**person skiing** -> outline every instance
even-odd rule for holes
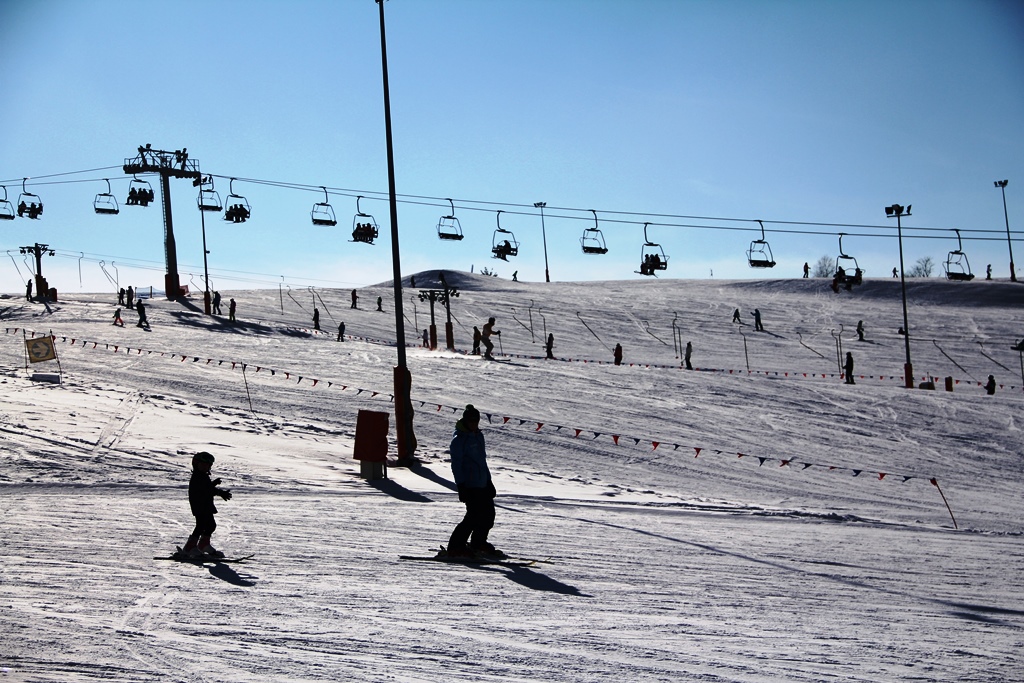
[[[494,360],[492,353],[494,346],[490,339],[492,335],[500,336],[501,332],[497,330],[494,330],[495,321],[495,317],[490,317],[484,326],[481,335],[481,340],[485,348],[484,358],[488,360]]]
[[[858,341],[865,341],[864,335],[865,331],[863,320],[859,320],[856,329],[858,336]]]
[[[139,317],[137,327],[148,329],[150,325],[146,316],[146,307],[143,301],[140,299],[135,306]]]
[[[732,322],[742,324],[740,311],[737,307],[733,312]]]
[[[803,266],[803,278],[805,279],[809,278],[809,276],[810,268],[809,263],[805,262]]]
[[[353,289],[351,292],[351,309],[358,309],[357,303],[358,299],[357,290]]]
[[[31,279],[28,279],[26,287],[26,298],[28,301],[32,301],[32,297],[33,283]]]
[[[754,327],[755,331],[764,331],[761,318],[761,314],[759,310],[755,308],[754,312],[752,314],[754,318]]]
[[[856,384],[853,377],[854,365],[854,361],[851,352],[847,352],[844,365],[845,383],[851,385]]]
[[[455,430],[450,446],[451,466],[460,501],[466,505],[465,516],[452,532],[447,548],[447,556],[455,558],[470,558],[480,555],[504,559],[505,555],[486,540],[495,520],[494,498],[496,494],[486,461],[486,451],[483,433],[479,430],[480,412],[470,403],[465,409],[461,420],[456,423]]]
[[[212,306],[212,313],[218,315],[222,315],[221,306],[220,308],[221,300],[221,296],[219,291],[214,291],[213,295]]]
[[[623,356],[623,350],[621,344],[617,343],[614,349],[613,353],[614,365],[621,365],[622,360]]]
[[[345,324],[343,321],[339,323],[337,341],[341,343],[344,339],[345,328]]]
[[[996,388],[996,382],[993,375],[989,375],[987,383],[985,384],[985,388],[988,395],[994,395]]]
[[[382,297],[378,295],[376,302],[376,311],[378,311],[382,312]]]
[[[320,316],[318,308],[314,307],[313,318],[314,330],[319,331],[320,329]]]
[[[428,329],[424,328],[422,332],[422,348],[430,348],[429,333]]]
[[[992,268],[991,264],[988,264],[986,270],[986,280],[992,280]]]
[[[685,348],[684,356],[685,366],[687,370],[692,370],[693,368],[691,364],[692,343],[688,341]]]
[[[134,304],[135,292],[132,286],[129,286],[126,291],[126,306],[130,309],[134,308]]]
[[[231,322],[235,322],[236,302],[232,297],[229,302],[229,319]]]
[[[113,325],[124,327],[124,322],[121,316],[122,308],[117,308],[114,314],[113,319]]]
[[[123,287],[119,289],[118,296],[118,304],[122,306],[125,305],[125,299],[126,291]]]
[[[481,337],[481,333],[477,326],[474,326],[473,331],[473,344],[471,354],[476,355],[480,354]]]
[[[188,494],[190,509],[196,520],[195,528],[181,551],[185,557],[192,558],[207,556],[215,558],[223,558],[224,554],[213,547],[210,538],[216,527],[215,515],[217,510],[214,504],[214,495],[220,496],[225,501],[232,499],[231,490],[218,488],[222,479],[210,480],[210,472],[215,459],[213,455],[204,451],[196,454],[192,460],[192,472],[189,483]]]
[[[554,340],[553,333],[549,333],[546,342],[545,346],[546,354],[546,359],[554,359],[553,352]]]

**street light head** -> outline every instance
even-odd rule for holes
[[[907,215],[907,216],[911,215],[911,205],[907,205],[904,216],[905,215]]]
[[[537,208],[545,208],[546,206],[546,202],[537,202],[533,205]]]
[[[893,214],[893,210],[894,210],[892,206],[888,206],[886,207],[885,208],[885,212],[887,216],[892,216]]]
[[[1004,180],[994,182],[995,187],[1004,188],[1008,185],[1008,180],[1004,179]]]

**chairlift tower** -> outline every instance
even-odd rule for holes
[[[138,154],[134,157],[125,159],[123,170],[126,174],[154,173],[160,176],[161,195],[163,214],[166,270],[165,277],[165,291],[168,299],[173,299],[179,296],[181,292],[176,253],[170,195],[169,178],[190,178],[196,188],[203,183],[198,161],[190,158],[187,153],[187,148],[173,151],[157,150],[148,145],[138,147]]]
[[[35,243],[34,245],[20,247],[20,253],[24,255],[33,255],[35,259],[35,269],[34,280],[37,296],[40,300],[46,300],[49,296],[49,285],[42,272],[42,258],[44,255],[55,256],[55,251],[51,249],[45,244]]]

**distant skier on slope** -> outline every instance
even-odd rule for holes
[[[481,341],[485,348],[484,358],[490,360],[494,360],[492,353],[494,346],[490,339],[492,335],[500,336],[501,332],[497,330],[494,330],[495,321],[495,317],[490,317],[484,326],[481,335]]]
[[[996,390],[997,383],[993,375],[989,375],[987,383],[985,385],[985,389],[988,395],[994,395]]]
[[[480,412],[470,403],[465,409],[461,420],[457,422],[450,446],[451,466],[460,499],[466,506],[466,513],[463,519],[456,527],[450,537],[447,552],[448,557],[463,558],[478,556],[502,558],[506,556],[486,540],[495,520],[494,498],[496,494],[486,461],[485,439],[479,428]]]
[[[476,355],[480,355],[480,348],[482,337],[481,333],[477,326],[474,326],[473,331],[473,335],[472,342],[473,344],[471,354]]]
[[[614,349],[613,354],[614,365],[621,365],[623,357],[623,350],[621,344],[617,343]]]
[[[851,352],[847,352],[844,365],[845,383],[851,385],[855,384],[853,375],[854,369],[854,361]]]
[[[193,471],[189,482],[188,497],[191,511],[196,520],[195,528],[182,549],[182,553],[187,557],[194,558],[206,556],[223,559],[224,554],[211,545],[210,538],[216,527],[214,515],[218,512],[213,501],[215,494],[226,501],[232,498],[230,490],[218,488],[221,482],[219,478],[210,480],[210,471],[215,460],[213,455],[204,451],[196,454],[192,460]]]
[[[761,318],[761,312],[756,307],[752,314],[754,321],[754,327],[755,331],[764,331]]]

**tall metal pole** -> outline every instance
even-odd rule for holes
[[[379,6],[382,63],[383,95],[389,187],[390,212],[397,349],[397,364],[394,370],[394,383],[396,430],[398,445],[399,464],[412,464],[415,450],[415,438],[413,430],[411,394],[411,375],[407,367],[406,356],[397,208],[397,202],[393,148],[384,11],[384,0],[375,0]]]
[[[544,209],[546,206],[546,202],[536,202],[534,206],[540,209],[542,221],[542,238],[545,263],[545,281],[550,284],[550,278],[548,264],[548,258],[546,246],[546,234],[544,216]]]
[[[208,274],[208,260],[207,256],[210,252],[208,252],[205,231],[205,211],[200,210],[203,250],[204,274],[204,311],[206,315],[211,315],[211,298]],[[202,187],[200,184],[200,198],[202,194]]]
[[[910,350],[910,341],[905,276],[904,260],[901,225],[901,218],[904,214],[909,216],[910,206],[906,208],[906,213],[901,205],[895,204],[885,209],[888,216],[897,218],[898,232],[902,302],[904,324],[903,326],[905,345],[905,388],[914,388],[914,380]]]
[[[1009,182],[1005,179],[1001,181],[995,181],[995,186],[1001,188],[1004,207],[1004,217],[1006,222],[1006,226],[1008,243],[1010,262],[1010,278],[1013,283],[1017,281],[1015,270],[1014,261],[1012,253],[1012,242],[1008,220],[1008,216],[1005,195],[1005,188]]]

